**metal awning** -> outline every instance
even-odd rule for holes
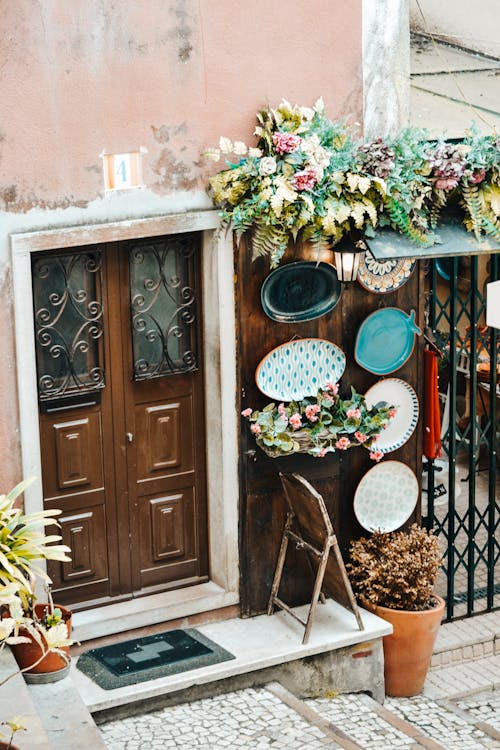
[[[434,244],[426,246],[419,245],[401,234],[389,228],[385,228],[377,230],[374,237],[365,237],[364,239],[373,257],[377,260],[412,257],[419,259],[453,256],[487,254],[500,252],[500,241],[490,237],[486,237],[480,241],[476,239],[474,233],[468,231],[458,218],[450,217],[438,225],[434,233],[440,240]]]

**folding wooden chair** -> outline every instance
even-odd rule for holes
[[[307,644],[314,615],[319,597],[325,602],[324,592],[354,614],[360,631],[364,628],[346,571],[335,534],[322,496],[301,476],[296,474],[287,475],[280,473],[280,477],[289,509],[284,527],[279,554],[268,606],[268,615],[272,615],[275,605],[289,613],[305,627],[305,631],[302,643]],[[315,579],[307,620],[302,620],[278,595],[289,540],[293,542],[298,549],[302,549],[307,553]]]

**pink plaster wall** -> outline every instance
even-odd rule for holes
[[[220,134],[251,141],[255,111],[267,103],[276,104],[282,97],[309,106],[322,94],[329,116],[362,117],[361,63],[361,0],[311,0],[301,3],[286,0],[53,0],[2,2],[2,64],[0,140],[0,210],[24,211],[35,205],[48,208],[71,205],[84,205],[103,193],[102,168],[99,154],[105,149],[113,154],[146,146],[144,183],[159,193],[204,187],[198,155],[207,146],[216,145]]]

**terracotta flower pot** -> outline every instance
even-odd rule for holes
[[[397,697],[408,697],[417,695],[422,691],[431,660],[434,646],[444,610],[445,602],[441,597],[434,595],[438,605],[432,609],[420,611],[398,610],[363,602],[364,606],[375,614],[393,625],[393,634],[383,637],[385,689],[387,695]]]
[[[32,638],[28,632],[21,629],[19,634],[30,638],[30,643],[16,644],[11,646],[13,654],[20,669],[25,669],[30,666],[36,664],[32,669],[27,669],[26,674],[36,674],[54,672],[64,669],[68,664],[60,654],[53,652],[48,653],[37,665],[36,663],[42,655],[42,651],[38,643]],[[55,605],[62,613],[63,619],[66,625],[69,638],[71,631],[71,611],[68,609],[59,605]],[[47,607],[45,604],[35,604],[35,613],[37,617],[42,618]],[[69,647],[62,647],[61,650],[69,656]]]
[[[8,742],[0,741],[0,750],[20,750],[20,749],[17,745],[6,743]]]

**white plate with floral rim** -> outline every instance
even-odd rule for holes
[[[262,393],[275,400],[287,402],[294,400],[300,400],[308,396],[315,396],[319,388],[324,388],[328,382],[337,382],[345,371],[346,360],[344,352],[334,343],[323,339],[313,338],[295,340],[279,346],[269,352],[261,361],[256,369],[255,378],[257,386]]]
[[[400,378],[387,378],[379,381],[369,388],[365,395],[366,403],[369,408],[373,407],[379,402],[384,401],[396,407],[396,414],[391,419],[386,429],[378,435],[375,445],[376,449],[386,453],[396,450],[405,444],[414,432],[419,418],[419,403],[417,395],[410,384]]]
[[[414,510],[418,499],[419,491],[418,481],[413,471],[406,465],[398,461],[386,461],[373,467],[363,476],[356,489],[354,500],[354,510],[357,520],[363,528],[371,532],[376,531],[387,532],[395,530],[402,526],[408,519]]]
[[[396,290],[406,283],[411,276],[416,265],[416,260],[414,257],[395,259],[376,260],[370,253],[366,253],[360,261],[357,277],[359,284],[368,291],[380,294],[385,294]]]

